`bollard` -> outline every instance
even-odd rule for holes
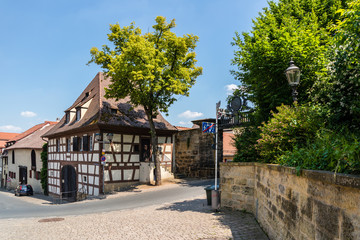
[[[219,191],[217,190],[212,190],[212,196],[211,201],[212,209],[216,211],[218,210],[219,206]]]

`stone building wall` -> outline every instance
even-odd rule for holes
[[[214,177],[214,161],[215,157],[214,152],[215,152],[212,148],[212,143],[214,145],[213,134],[202,133],[201,129],[197,128],[198,129],[192,129],[180,131],[176,133],[175,142],[175,153],[176,165],[175,174],[182,174],[188,177]]]
[[[322,171],[303,170],[298,177],[295,169],[276,165],[270,165],[254,163],[222,163],[220,167],[221,187],[221,207],[228,207],[240,210],[246,210],[253,213],[260,224],[267,233],[270,239],[337,239],[341,240],[354,239],[360,239],[360,177],[356,176],[341,174],[334,175],[334,173]]]

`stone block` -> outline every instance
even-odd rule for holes
[[[247,179],[245,178],[240,178],[235,180],[235,184],[240,185],[247,185]]]
[[[247,181],[247,186],[254,188],[255,186],[255,179],[251,178],[252,179],[248,178]]]
[[[355,239],[353,235],[355,229],[351,219],[343,211],[342,215],[341,232],[341,237],[340,239],[348,240],[349,239]],[[358,218],[360,217],[358,216],[357,216]]]
[[[322,202],[315,200],[314,203],[315,209],[316,207],[315,214],[315,223],[319,230],[323,233],[322,229],[326,231],[328,236],[332,238],[337,238],[339,234],[339,222],[340,210],[336,207],[329,205],[326,204]]]
[[[304,217],[307,217],[310,221],[312,220],[313,210],[313,199],[311,197],[305,198],[306,197],[302,198],[300,209],[301,213]]]
[[[282,198],[281,207],[281,208],[287,217],[288,216],[291,220],[296,221],[298,218],[298,206],[297,208],[296,202]]]
[[[315,239],[315,228],[312,222],[310,222],[304,218],[300,218],[298,226],[299,226],[300,230],[300,232],[306,236],[307,236],[307,239],[312,240],[310,239]]]

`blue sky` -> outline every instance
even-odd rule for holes
[[[170,107],[169,114],[166,118],[171,124],[178,126],[191,126],[190,120],[215,117],[215,105],[220,99],[224,108],[229,87],[239,84],[229,72],[233,68],[230,63],[236,48],[230,45],[236,32],[250,31],[253,21],[267,4],[267,0],[225,0],[221,1],[211,0],[134,0],[130,1],[114,0],[101,1],[97,0],[27,1],[10,1],[2,0],[0,8],[0,22],[1,36],[0,41],[1,97],[0,132],[22,132],[35,125],[47,120],[53,121],[64,116],[64,112],[76,99],[101,68],[94,64],[86,65],[90,58],[90,49],[95,46],[99,48],[104,44],[108,44],[106,35],[109,31],[109,25],[117,22],[122,26],[127,26],[132,22],[145,31],[151,31],[156,16],[165,16],[169,21],[175,17],[177,26],[174,31],[178,36],[189,33],[199,36],[199,41],[196,49],[198,65],[203,67],[203,73],[192,88],[189,97],[180,97],[177,102]]]

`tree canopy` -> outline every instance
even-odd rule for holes
[[[338,13],[342,15],[336,25],[332,28],[334,32],[334,43],[329,49],[329,56],[330,60],[329,71],[329,75],[323,78],[318,81],[317,90],[314,95],[315,101],[325,106],[329,111],[330,120],[332,125],[335,126],[340,124],[353,130],[360,130],[360,69],[360,44],[359,40],[360,36],[360,1],[356,1],[349,3],[348,9],[339,9]]]
[[[110,25],[110,32],[107,39],[113,44],[113,48],[105,44],[100,51],[95,47],[91,49],[91,61],[101,66],[107,76],[111,77],[111,83],[106,90],[106,97],[109,98],[121,99],[130,96],[130,103],[134,106],[143,106],[149,122],[152,136],[153,157],[156,161],[157,176],[156,180],[157,184],[161,184],[160,171],[160,165],[157,156],[157,144],[156,131],[153,120],[159,110],[167,114],[169,106],[176,101],[176,95],[189,95],[189,90],[195,83],[197,77],[202,74],[202,68],[196,66],[196,53],[194,52],[198,37],[191,34],[187,34],[181,37],[176,36],[171,30],[175,27],[175,19],[168,23],[164,17],[158,16],[155,20],[157,24],[153,25],[154,32],[142,34],[141,29],[135,27],[134,22],[128,26],[122,27],[118,24]]]
[[[281,0],[278,2],[270,1],[268,6],[253,22],[254,25],[250,33],[236,33],[233,44],[237,48],[232,64],[237,66],[237,70],[232,72],[233,74],[248,91],[260,121],[267,121],[270,116],[271,110],[275,111],[277,106],[283,104],[290,104],[292,101],[290,88],[287,83],[284,71],[289,66],[289,62],[292,57],[295,63],[301,70],[301,82],[299,88],[299,102],[306,102],[310,100],[310,96],[315,80],[326,74],[326,68],[329,62],[326,53],[329,44],[332,44],[333,37],[329,27],[336,22],[339,17],[336,11],[345,6],[346,0],[321,0],[317,1],[303,0]]]

